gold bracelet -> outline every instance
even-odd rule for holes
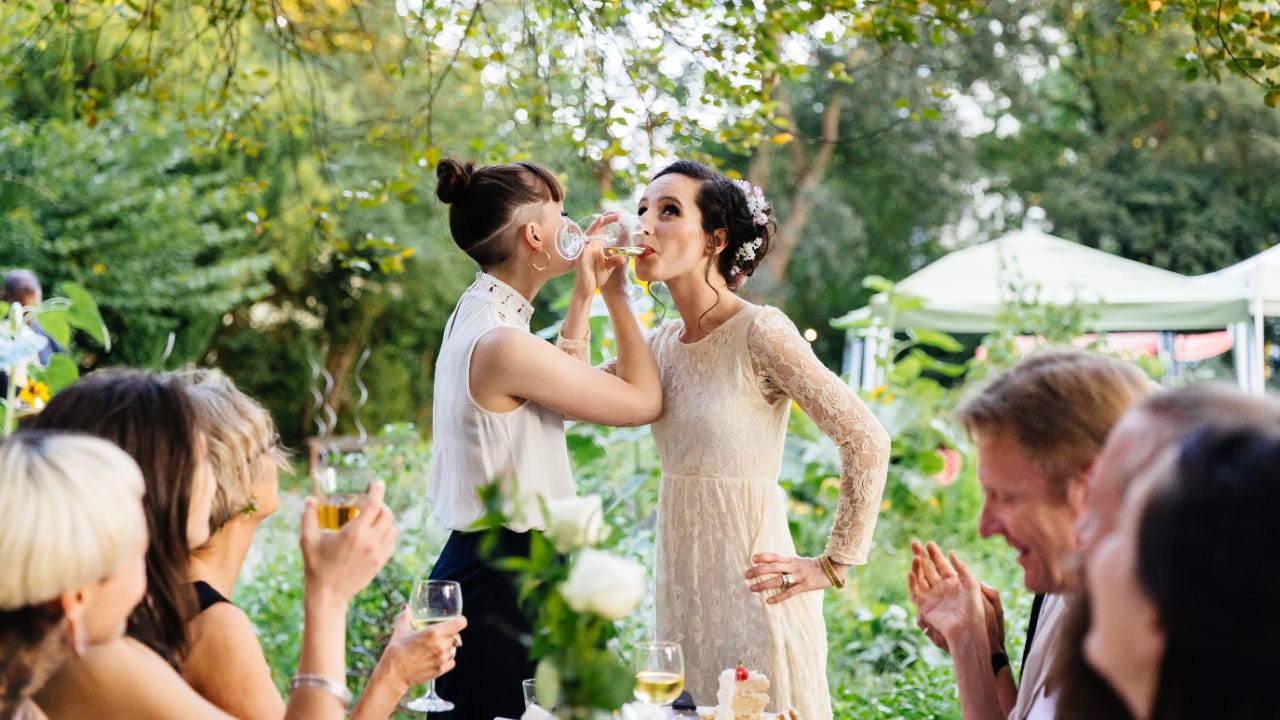
[[[845,586],[845,581],[840,579],[833,567],[829,556],[825,555],[820,556],[819,561],[823,571],[826,575],[834,588],[838,590]]]
[[[336,680],[323,676],[315,674],[299,673],[290,680],[288,687],[291,694],[294,690],[308,688],[319,689],[332,695],[342,702],[344,707],[349,706],[353,699],[352,694],[344,684]]]

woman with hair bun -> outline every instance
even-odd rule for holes
[[[433,454],[427,491],[436,517],[452,531],[431,578],[461,582],[468,619],[454,670],[437,681],[438,695],[455,704],[451,718],[518,717],[524,708],[520,681],[534,674],[523,639],[531,627],[519,609],[513,578],[480,554],[478,524],[487,513],[476,491],[498,481],[506,497],[517,500],[518,515],[500,530],[499,556],[528,556],[528,530],[542,527],[541,503],[575,494],[563,426],[566,417],[607,425],[644,425],[661,414],[661,391],[656,366],[628,301],[621,258],[606,258],[597,242],[589,243],[576,262],[575,283],[559,343],[573,352],[586,352],[589,309],[597,288],[609,310],[617,345],[616,370],[612,374],[587,366],[530,332],[531,302],[546,281],[575,269],[575,262],[560,256],[554,243],[562,221],[564,189],[550,170],[531,162],[482,167],[446,158],[437,169],[439,199],[449,205],[450,230],[456,244],[481,266],[475,282],[464,292],[448,322],[436,366],[433,408]]]
[[[65,433],[22,432],[0,445],[0,517],[0,558],[4,558],[4,572],[0,574],[0,719],[35,720],[47,717],[31,698],[67,660],[85,655],[89,648],[123,637],[128,617],[146,590],[145,555],[149,539],[142,510],[143,478],[135,462],[123,451],[103,439]]]
[[[711,703],[721,671],[739,663],[770,676],[770,710],[783,713],[794,707],[805,720],[824,720],[832,716],[826,673],[827,641],[819,590],[843,586],[849,567],[866,561],[887,472],[890,439],[851,388],[820,363],[791,321],[776,308],[752,304],[736,293],[772,248],[773,210],[759,187],[730,179],[702,165],[682,160],[660,171],[644,192],[638,207],[648,238],[635,267],[640,280],[664,282],[680,315],[648,335],[662,375],[664,415],[651,425],[662,463],[656,556],[656,602],[659,639],[679,642],[684,650],[687,688],[698,702]],[[778,486],[789,409],[793,399],[838,446],[843,464],[839,498],[830,538],[821,557],[798,557],[789,531],[785,495]]]

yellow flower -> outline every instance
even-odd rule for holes
[[[44,383],[37,381],[30,383],[21,389],[18,394],[18,399],[29,406],[37,409],[42,408],[48,400],[50,395],[48,387]]]
[[[881,507],[881,511],[888,511],[892,507],[892,503],[888,500],[883,500]]]

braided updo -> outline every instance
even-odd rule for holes
[[[699,182],[699,189],[696,202],[702,217],[702,229],[709,235],[722,228],[726,231],[726,246],[713,260],[717,269],[726,280],[730,289],[736,292],[760,264],[771,249],[776,226],[772,216],[774,208],[759,195],[755,195],[756,212],[752,210],[752,201],[740,182],[732,180],[704,165],[691,161],[677,161],[658,172],[654,179],[671,174],[681,175]]]
[[[476,168],[475,163],[443,159],[437,169],[437,198],[450,205],[449,216],[451,234],[456,244],[484,269],[503,264],[514,250],[512,244],[504,241],[507,235],[501,232],[511,224],[519,210],[531,205],[564,200],[564,189],[553,173],[543,166],[527,161]]]

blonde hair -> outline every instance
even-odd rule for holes
[[[140,508],[145,485],[139,467],[130,456],[114,444],[95,437],[69,433],[25,431],[0,444],[0,542],[0,554],[6,569],[0,576],[0,610],[11,610],[51,600],[63,593],[111,576],[136,549],[146,527]]]
[[[210,464],[217,487],[209,521],[211,532],[216,532],[237,515],[250,507],[253,491],[262,471],[257,460],[266,452],[279,467],[288,468],[287,458],[276,442],[276,427],[268,411],[252,398],[240,391],[228,377],[215,370],[189,370],[176,375],[189,385],[189,395],[205,422]]]
[[[1077,479],[1092,465],[1112,428],[1124,413],[1155,390],[1156,386],[1135,366],[1120,360],[1072,348],[1050,348],[1036,353],[1001,374],[960,407],[957,415],[972,436],[989,431],[1014,433],[1019,446],[1036,467],[1065,492],[1070,481]]]

